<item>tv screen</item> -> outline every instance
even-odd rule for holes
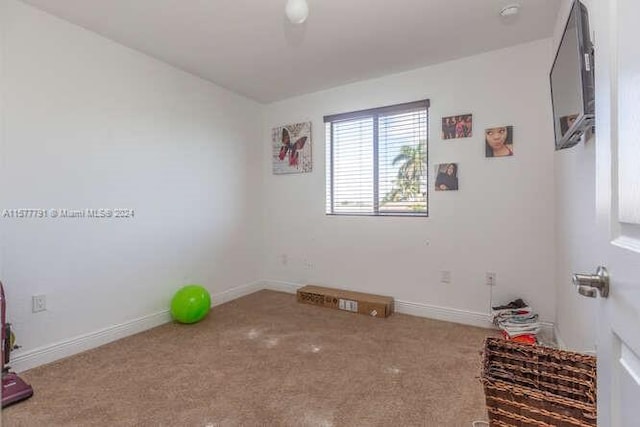
[[[555,135],[555,146],[556,150],[572,147],[580,141],[585,132],[591,132],[594,121],[595,104],[593,62],[593,47],[590,39],[587,9],[579,0],[575,0],[572,7],[552,68],[550,75]]]

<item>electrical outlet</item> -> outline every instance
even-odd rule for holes
[[[280,261],[283,266],[287,266],[288,264],[288,255],[286,254],[281,254],[280,257]]]
[[[35,313],[39,312],[46,311],[46,296],[44,295],[34,295],[36,296],[32,296],[32,312]]]
[[[451,283],[451,272],[449,271],[441,271],[440,282],[443,283]]]
[[[487,286],[495,286],[496,284],[496,273],[492,272],[487,272],[486,275],[486,282],[485,282]]]

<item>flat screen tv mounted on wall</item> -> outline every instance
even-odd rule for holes
[[[591,132],[595,121],[595,103],[593,49],[590,37],[587,8],[578,0],[574,0],[567,22],[550,74],[555,135],[555,149],[559,150],[575,146],[586,132]]]

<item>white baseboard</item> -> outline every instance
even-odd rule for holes
[[[14,371],[20,372],[67,357],[108,343],[163,324],[172,320],[168,309],[149,315],[145,316],[120,324],[108,327],[97,331],[82,335],[63,341],[24,352],[12,357],[10,365]]]
[[[214,307],[239,298],[256,292],[263,289],[262,282],[258,281],[247,284],[238,286],[216,294],[211,294],[212,303],[212,307]]]
[[[264,289],[282,292],[293,294],[295,294],[299,288],[303,287],[304,285],[296,283],[287,282],[279,281],[261,281],[261,288]]]
[[[399,313],[439,320],[479,327],[486,328],[492,328],[493,326],[489,314],[464,310],[436,306],[399,300],[395,300],[395,311]]]
[[[411,315],[456,323],[484,328],[497,329],[491,319],[491,315],[486,313],[443,307],[397,300],[395,302],[396,312]],[[555,325],[550,322],[541,321],[540,326],[541,330],[540,334],[544,334],[550,337],[555,337],[554,329]]]
[[[10,367],[16,372],[20,372],[64,358],[117,340],[167,323],[172,320],[168,309],[135,319],[63,341],[20,353],[16,353],[11,359]],[[216,306],[255,292],[262,289],[261,281],[242,285],[211,295],[212,307]]]

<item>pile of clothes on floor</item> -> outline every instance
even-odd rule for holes
[[[492,316],[494,324],[501,330],[503,335],[506,339],[524,343],[535,344],[537,341],[537,336],[540,329],[539,317],[526,302],[521,299],[517,299],[507,304],[495,307],[492,307]]]

